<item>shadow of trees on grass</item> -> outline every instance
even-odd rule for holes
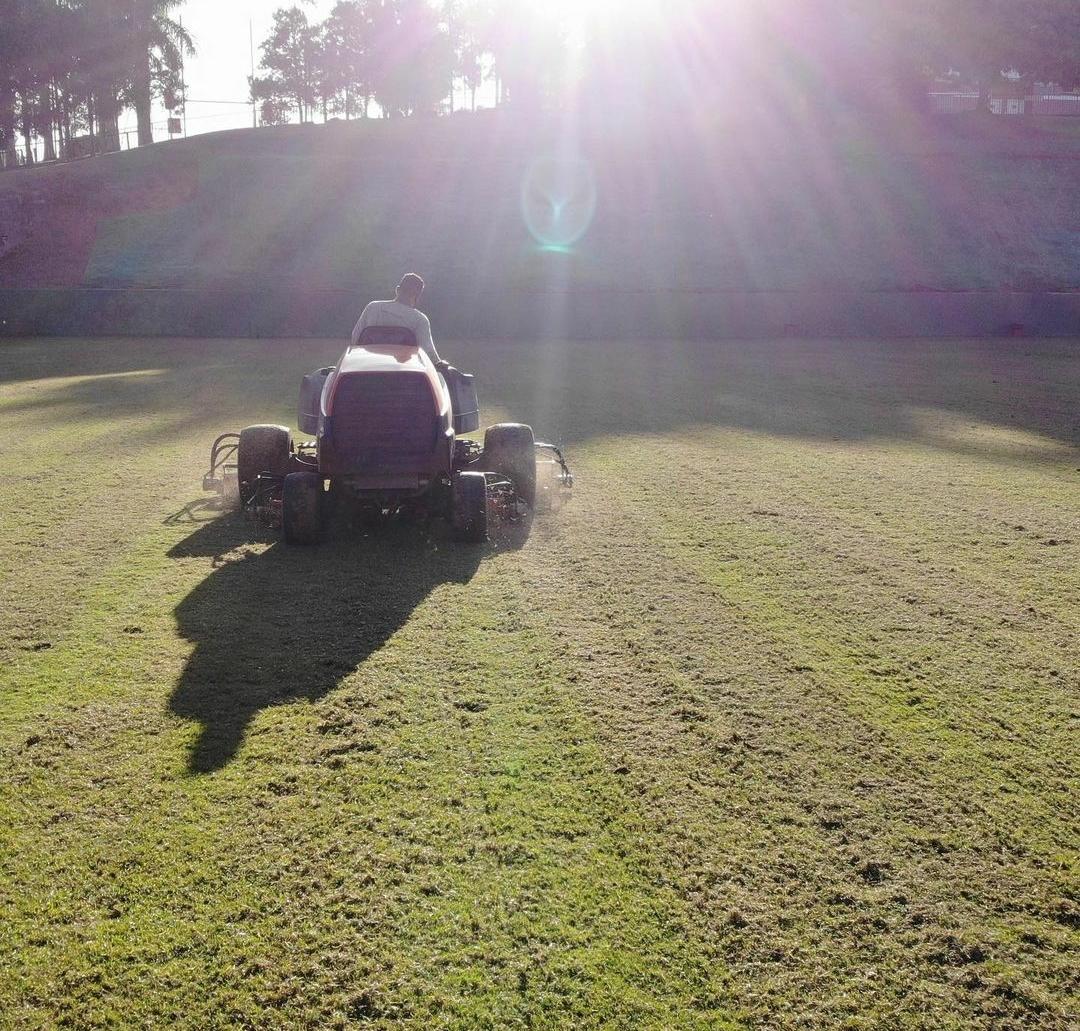
[[[195,646],[169,702],[171,711],[202,726],[188,759],[190,773],[204,773],[220,769],[234,756],[253,717],[263,709],[278,704],[320,698],[334,688],[394,635],[435,588],[444,583],[467,583],[475,573],[486,550],[442,542],[406,527],[385,529],[363,538],[344,536],[307,549],[278,545],[222,563],[175,608],[179,632]],[[209,520],[169,552],[172,557],[223,556],[251,539],[251,524],[237,515]]]
[[[692,425],[713,425],[800,439],[925,440],[940,448],[950,446],[941,439],[928,439],[923,416],[928,413],[1033,433],[1066,445],[1080,445],[1080,378],[1075,341],[1061,340],[823,340],[701,341],[640,340],[636,341],[500,341],[444,342],[443,348],[456,364],[476,373],[483,411],[490,416],[497,405],[508,418],[531,423],[543,438],[574,444],[604,435],[668,433]],[[103,411],[127,418],[154,412],[155,426],[140,431],[147,440],[165,439],[204,427],[209,435],[247,423],[291,419],[301,374],[336,356],[333,341],[279,341],[61,342],[18,347],[0,356],[0,384],[34,376],[95,376],[88,380],[44,382],[30,397],[9,400],[0,410],[23,426],[67,424],[100,419]]]
[[[944,449],[951,445],[926,433],[926,415],[1036,434],[1065,445],[1080,446],[1080,363],[1075,342],[1064,340],[912,340],[900,341],[795,339],[768,341],[612,341],[607,343],[469,344],[450,352],[457,363],[476,371],[482,402],[496,400],[514,419],[533,424],[539,433],[573,444],[604,436],[668,433],[692,426],[708,425],[795,439],[859,441],[922,441]],[[988,457],[1011,457],[989,446],[978,449]]]

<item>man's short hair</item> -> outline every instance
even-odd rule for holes
[[[407,273],[402,278],[397,289],[403,292],[413,292],[418,293],[422,292],[425,286],[425,282],[418,274],[412,273]]]

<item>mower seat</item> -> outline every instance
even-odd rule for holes
[[[366,327],[362,330],[356,344],[350,346],[377,347],[402,346],[418,347],[418,343],[414,332],[406,327],[394,326],[383,326],[376,325]]]

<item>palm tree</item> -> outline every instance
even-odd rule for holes
[[[155,85],[159,87],[178,71],[184,54],[191,55],[194,51],[192,39],[180,23],[171,17],[172,12],[182,4],[184,0],[131,0],[131,16],[128,37],[132,65],[130,98],[137,117],[138,144],[142,146],[152,143],[152,103]]]

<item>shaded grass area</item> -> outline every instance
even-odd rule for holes
[[[478,372],[488,415],[528,418],[542,435],[569,442],[580,482],[573,503],[517,552],[462,549],[435,535],[340,539],[308,552],[283,549],[240,522],[191,503],[212,432],[258,420],[290,421],[299,374],[334,357],[332,342],[21,342],[0,349],[0,472],[11,487],[0,515],[4,600],[0,799],[0,1009],[7,1024],[208,1023],[479,1026],[1068,1027],[1077,1009],[1077,750],[1080,353],[1071,342],[445,345],[455,362]]]

